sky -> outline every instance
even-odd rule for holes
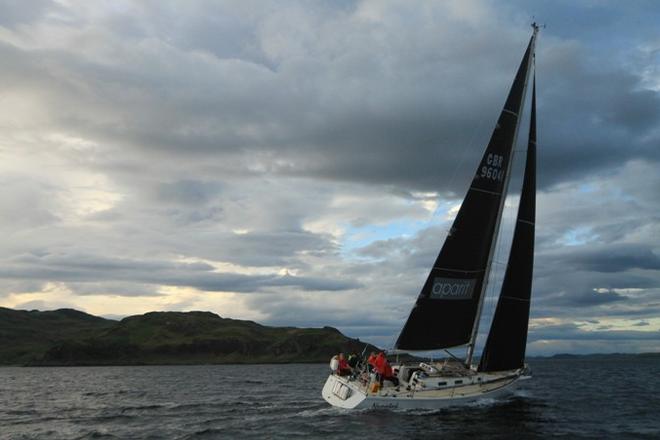
[[[254,320],[264,324],[311,327],[334,326],[346,334],[389,348],[394,343],[448,231],[490,135],[531,33],[531,21],[545,22],[537,43],[538,149],[537,239],[528,354],[660,351],[660,9],[658,1],[479,1],[344,0],[338,1],[145,1],[0,0],[0,291],[0,307],[46,310],[68,307],[115,319],[156,310],[209,310],[225,317]],[[486,332],[506,259],[525,152],[518,153],[480,332]]]

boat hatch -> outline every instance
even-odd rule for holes
[[[336,382],[332,390],[333,394],[343,400],[345,400],[351,395],[351,391],[349,387],[340,382]]]

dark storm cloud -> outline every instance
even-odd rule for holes
[[[470,70],[448,65],[441,60],[425,60],[400,53],[398,43],[382,47],[385,53],[373,51],[371,37],[358,32],[361,43],[332,49],[348,52],[338,59],[324,52],[332,35],[321,35],[321,40],[313,40],[311,33],[302,37],[309,40],[302,59],[283,59],[275,72],[241,56],[214,57],[182,51],[186,49],[151,39],[144,44],[135,46],[116,40],[114,44],[125,51],[118,60],[107,60],[82,52],[42,51],[43,62],[35,66],[27,54],[15,53],[17,69],[30,71],[33,80],[14,82],[32,90],[47,90],[53,107],[69,101],[66,111],[54,112],[59,123],[95,139],[104,139],[104,150],[118,144],[130,144],[140,154],[194,162],[201,155],[206,163],[212,156],[218,161],[229,160],[245,171],[251,160],[237,160],[230,155],[275,152],[285,164],[270,164],[267,170],[276,173],[375,183],[404,184],[412,188],[437,188],[439,175],[450,174],[466,140],[460,133],[473,129],[475,117],[487,114],[457,95],[468,81],[458,83],[450,75]],[[490,87],[478,96],[482,104],[487,98],[495,108],[502,87]],[[106,167],[115,159],[98,155],[95,166]],[[475,57],[494,59],[491,47],[485,47],[482,53],[474,53]],[[382,75],[389,70],[398,70],[397,88],[391,88],[392,75]],[[420,72],[407,69],[408,62],[424,61]],[[397,33],[403,24],[395,22],[382,24]],[[486,43],[489,36],[483,33],[476,36]],[[452,56],[459,50],[453,47],[445,56]],[[270,34],[260,35],[262,46]],[[313,13],[305,18],[317,20]],[[440,77],[432,73],[436,66]]]
[[[610,290],[594,291],[592,288],[585,291],[574,290],[569,293],[552,298],[552,305],[555,307],[567,306],[572,307],[587,307],[605,305],[619,301],[626,301],[626,296],[620,294],[615,291]]]
[[[651,316],[656,313],[657,307],[651,305],[653,298],[660,285],[660,275],[657,271],[649,272],[604,272],[588,270],[576,270],[570,259],[570,251],[564,254],[565,260],[561,261],[545,259],[542,254],[536,258],[535,264],[541,270],[535,270],[533,307],[532,315],[536,317],[579,317],[585,319],[595,316],[614,315],[618,311],[623,314],[637,312]]]
[[[587,249],[581,249],[566,258],[566,263],[570,264],[574,264],[576,268],[586,270],[598,272],[620,272],[632,269],[639,269],[660,270],[660,256],[653,252],[653,245],[646,244],[630,245],[610,245],[604,246],[594,246]]]
[[[318,327],[320,322],[338,328],[345,333],[382,347],[390,347],[392,336],[400,330],[401,321],[385,313],[378,313],[376,307],[371,306],[369,312],[365,314],[363,303],[352,295],[348,294],[354,300],[352,306],[344,301],[336,302],[336,296],[343,294],[338,292],[330,294],[335,296],[335,301],[331,298],[315,298],[312,302],[298,295],[287,297],[280,294],[264,294],[248,297],[248,302],[251,307],[269,311],[269,317],[263,322],[270,325],[308,327]]]
[[[633,159],[646,159],[657,162],[660,156],[657,146],[660,142],[660,137],[656,129],[660,120],[660,93],[650,90],[641,90],[642,78],[634,72],[622,71],[620,67],[608,66],[606,59],[601,63],[586,56],[586,48],[568,47],[548,48],[546,61],[539,64],[539,74],[546,84],[546,90],[539,84],[539,145],[539,159],[543,165],[538,174],[542,185],[549,185],[608,169],[615,169]]]
[[[110,152],[127,144],[139,156],[166,158],[199,167],[201,162],[217,161],[215,167],[247,172],[262,153],[267,161],[264,172],[399,186],[407,189],[444,190],[461,195],[472,166],[461,169],[459,179],[448,179],[456,173],[457,163],[474,163],[493,126],[526,40],[521,32],[502,32],[501,28],[474,26],[469,40],[441,33],[441,39],[431,39],[437,32],[420,12],[412,17],[425,23],[411,34],[407,21],[388,16],[374,26],[382,41],[344,21],[356,11],[322,7],[305,11],[292,4],[287,6],[310,22],[300,26],[300,48],[288,57],[270,47],[271,25],[282,17],[260,18],[262,25],[255,27],[253,14],[235,6],[210,6],[218,13],[201,15],[194,5],[181,14],[168,6],[135,36],[140,44],[110,38],[102,50],[121,54],[118,59],[104,59],[102,55],[49,49],[36,69],[28,58],[22,61],[40,87],[49,89],[52,107],[67,101],[73,104],[57,116],[60,123],[103,142]],[[608,60],[588,56],[587,46],[554,39],[550,30],[548,38],[539,43],[539,91],[541,182],[544,186],[638,158],[657,160],[657,127],[660,114],[660,99],[656,91],[641,89],[641,77]],[[107,170],[115,159],[98,155],[94,165]],[[329,13],[325,26],[315,33],[306,26],[321,22],[321,13]],[[349,42],[336,38],[336,30],[356,37]],[[151,16],[149,5],[135,12]],[[207,46],[213,28],[217,43]],[[295,44],[286,33],[282,44]],[[403,50],[413,43],[418,51]],[[113,30],[117,23],[101,23]],[[454,57],[467,54],[458,64]],[[491,75],[481,75],[485,67]],[[102,117],[89,117],[92,111]]]

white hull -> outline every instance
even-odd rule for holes
[[[488,374],[478,373],[470,378],[460,378],[465,384],[413,391],[394,387],[386,387],[374,393],[368,391],[370,384],[363,384],[356,380],[352,380],[332,374],[328,378],[322,390],[322,396],[331,405],[342,408],[353,409],[434,409],[471,403],[486,398],[498,398],[509,394],[514,390],[521,380],[528,379],[520,370],[506,374]]]

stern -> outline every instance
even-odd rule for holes
[[[331,374],[328,378],[322,390],[322,397],[330,404],[336,407],[351,409],[355,408],[361,404],[365,399],[366,395],[363,391],[359,389],[355,382],[346,380],[345,378]]]

